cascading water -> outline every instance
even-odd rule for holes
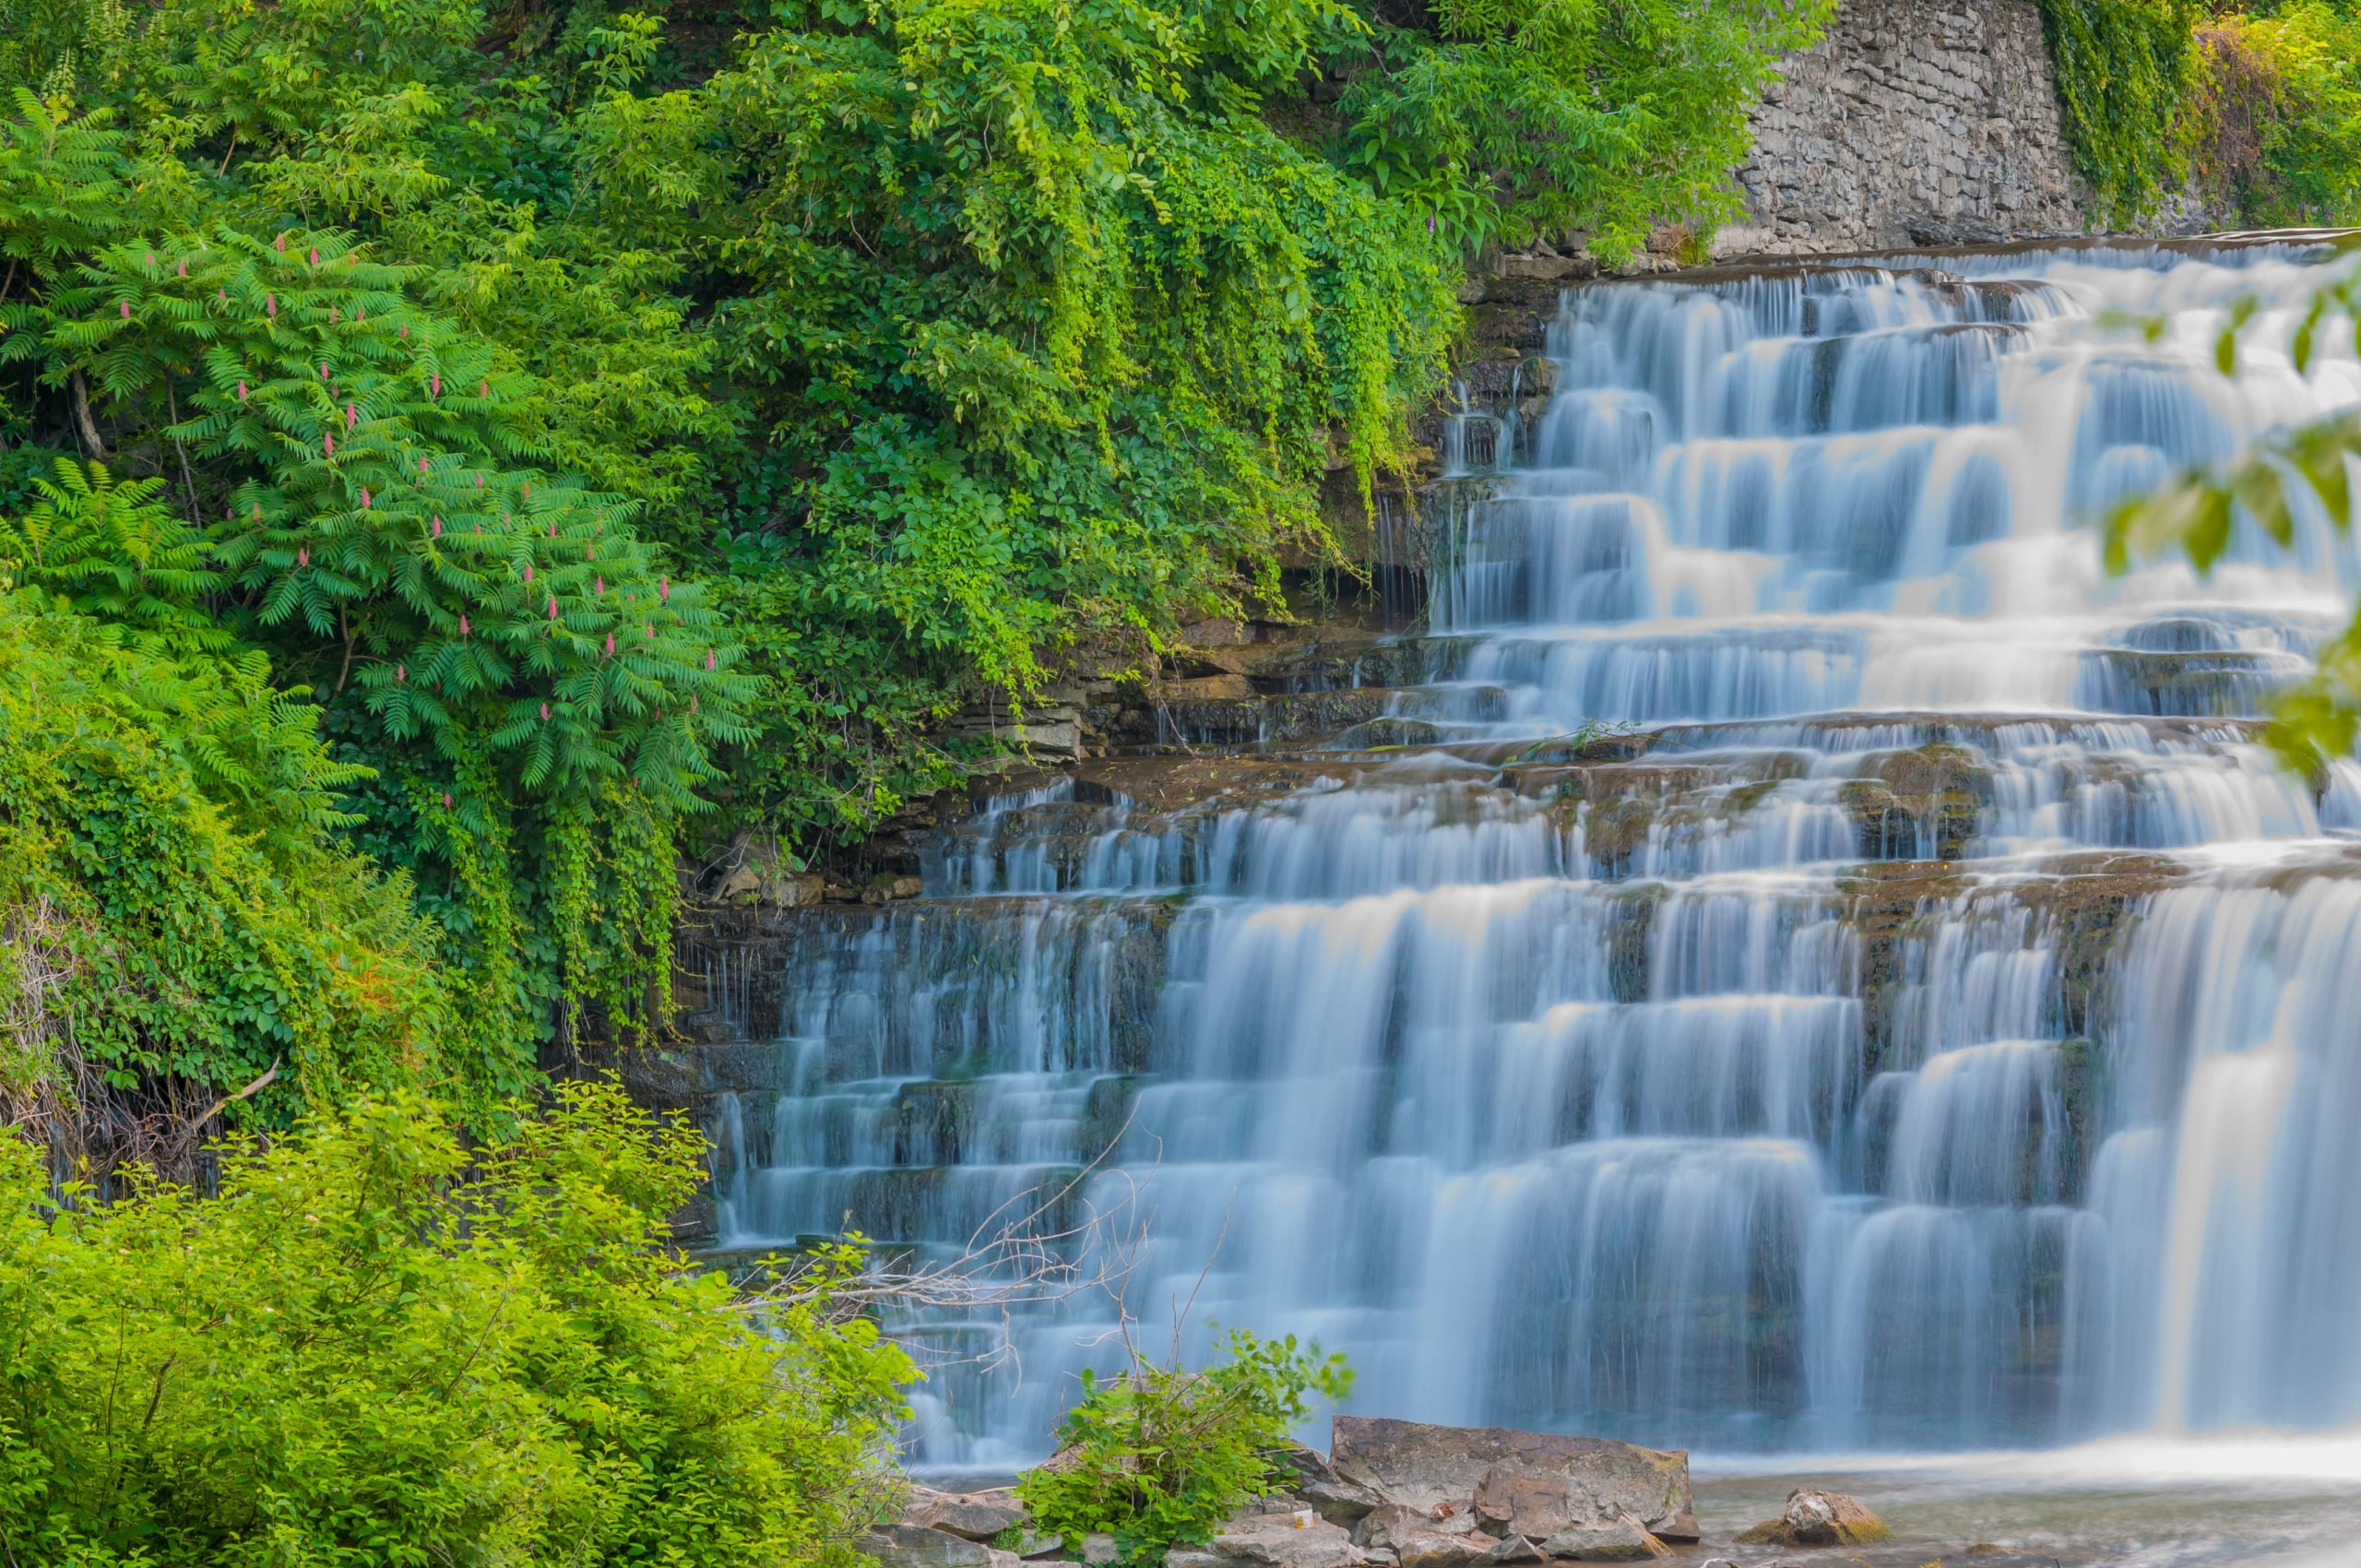
[[[1191,1300],[1190,1344],[1215,1323],[1315,1336],[1358,1364],[1358,1408],[1399,1417],[1581,1430],[1721,1450],[1916,1449],[2050,1443],[2116,1431],[2361,1421],[2361,770],[2341,765],[2318,790],[2282,774],[2253,742],[2253,716],[2352,602],[2352,552],[2318,505],[2298,505],[2292,550],[2241,536],[2208,580],[2169,563],[2110,578],[2081,515],[2284,422],[2361,399],[2361,364],[2336,353],[2302,376],[2280,355],[2316,250],[2259,245],[2203,251],[2083,249],[1597,285],[1572,291],[1550,334],[1557,391],[1539,419],[1490,433],[1505,457],[1442,550],[1424,650],[1430,680],[1397,695],[1386,731],[1428,743],[1377,752],[1343,734],[1305,788],[1168,813],[1063,787],[1005,801],[937,842],[926,897],[877,911],[812,911],[765,977],[716,975],[751,1036],[781,1040],[782,1092],[724,1107],[718,1194],[727,1245],[755,1246],[853,1226],[895,1241],[952,1246],[1026,1189],[1062,1182],[1121,1134],[1092,1192],[1136,1182],[1152,1220],[1128,1293],[1151,1338]],[[1080,1300],[1019,1320],[1022,1373],[951,1369],[930,1388],[920,1461],[983,1467],[1038,1456],[1109,1311]],[[2248,292],[2266,301],[2241,375],[2211,366],[2226,307]],[[2102,317],[2160,315],[2153,341]]]

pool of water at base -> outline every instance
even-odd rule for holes
[[[2361,1568],[2361,1433],[2324,1439],[2121,1440],[2060,1450],[1898,1458],[1889,1455],[1804,1461],[1697,1455],[1691,1460],[1696,1512],[1707,1540],[1677,1554],[1676,1562],[1726,1558],[1748,1568],[1769,1563],[1811,1568],[1849,1561],[1871,1568],[2029,1568],[2035,1563],[2117,1568]],[[1873,1508],[1893,1531],[1893,1541],[1861,1551],[1805,1551],[1731,1545],[1738,1532],[1778,1513],[1790,1490],[1806,1485],[1848,1493]]]

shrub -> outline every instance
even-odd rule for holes
[[[2192,27],[2197,13],[2188,0],[2039,0],[2066,130],[2079,171],[2092,183],[2100,220],[2116,226],[2135,222],[2152,213],[2188,172],[2183,141],[2175,129],[2194,77]]]
[[[2347,222],[2361,212],[2361,18],[2315,0],[2255,15],[2224,14],[2198,30],[2201,69],[2183,118],[2197,178],[2211,199],[2243,222],[2260,225]]]
[[[486,1103],[492,1070],[467,1058],[450,997],[431,956],[434,942],[403,885],[333,845],[337,793],[359,771],[329,755],[302,693],[273,688],[261,654],[172,653],[169,607],[159,614],[161,635],[95,621],[36,588],[0,596],[0,1116],[32,1128],[91,1178],[126,1156],[187,1173],[199,1126],[219,1111],[282,1127],[307,1103],[422,1082],[461,1079]],[[251,1099],[229,1098],[275,1068],[277,1076]]]
[[[1152,1561],[1175,1543],[1204,1543],[1225,1517],[1273,1489],[1273,1452],[1288,1443],[1292,1427],[1307,1414],[1309,1393],[1336,1401],[1348,1396],[1353,1375],[1341,1352],[1323,1358],[1316,1344],[1301,1349],[1292,1336],[1270,1341],[1234,1328],[1222,1342],[1223,1360],[1200,1372],[1139,1363],[1130,1373],[1102,1382],[1086,1370],[1081,1396],[1060,1428],[1062,1456],[1021,1478],[1016,1490],[1040,1528],[1074,1539],[1095,1531],[1113,1534],[1125,1562]]]
[[[863,1319],[834,1316],[820,1299],[756,1315],[717,1273],[690,1269],[661,1243],[665,1215],[693,1190],[701,1146],[693,1132],[656,1123],[609,1084],[562,1088],[546,1112],[519,1111],[507,1135],[470,1152],[431,1103],[410,1095],[363,1100],[268,1147],[230,1154],[216,1199],[151,1181],[102,1208],[53,1199],[31,1149],[0,1138],[0,1537],[17,1563],[184,1565],[647,1563],[754,1565],[850,1563],[848,1542],[884,1510],[882,1455],[915,1369]]]
[[[2247,10],[2202,8],[2183,0],[2040,0],[2066,126],[2079,170],[2093,184],[2097,219],[2111,225],[2143,222],[2175,193],[2195,193],[2227,220],[2257,225],[2347,222],[2361,211],[2361,24],[2348,7],[2319,0],[2264,0]]]

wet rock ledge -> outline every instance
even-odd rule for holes
[[[1287,1487],[1226,1522],[1202,1545],[1175,1549],[1166,1558],[1167,1568],[1469,1568],[1473,1564],[1639,1561],[1670,1554],[1670,1544],[1699,1541],[1685,1452],[1661,1452],[1609,1440],[1337,1416],[1328,1457],[1300,1446],[1279,1457]],[[1014,1493],[1003,1491],[953,1495],[917,1487],[901,1519],[863,1542],[885,1568],[1014,1568],[1025,1560],[1109,1563],[1118,1556],[1113,1537],[1091,1536],[1074,1542],[1035,1534]]]

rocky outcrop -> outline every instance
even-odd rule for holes
[[[881,1568],[1017,1568],[1021,1561],[1015,1554],[944,1531],[903,1522],[881,1527],[861,1539],[860,1550],[876,1559]]]
[[[1792,1491],[1781,1516],[1752,1527],[1738,1538],[1743,1543],[1803,1547],[1861,1546],[1888,1540],[1892,1533],[1874,1513],[1850,1496],[1805,1487]]]
[[[1821,43],[1787,63],[1786,80],[1770,87],[1751,121],[1756,152],[1738,174],[1750,209],[1750,220],[1725,230],[1716,245],[1721,254],[1784,254],[1983,243],[2083,232],[2087,196],[2071,166],[2041,19],[2033,0],[1844,0]]]
[[[914,1485],[901,1522],[909,1526],[938,1530],[977,1541],[989,1541],[1026,1519],[1026,1511],[1012,1491],[1003,1488],[970,1493],[951,1493]]]
[[[1584,1559],[1640,1543],[1634,1538],[1690,1541],[1698,1539],[1685,1453],[1666,1453],[1607,1440],[1489,1429],[1463,1429],[1341,1415],[1335,1419],[1330,1462],[1339,1477],[1382,1496],[1388,1503],[1445,1523],[1465,1517],[1500,1539],[1512,1536],[1536,1543],[1543,1555]]]
[[[1213,1559],[1224,1565],[1254,1564],[1261,1568],[1389,1568],[1398,1560],[1390,1552],[1370,1550],[1357,1544],[1349,1533],[1307,1508],[1242,1515],[1215,1534],[1210,1545]]]
[[[1686,1456],[1600,1439],[1338,1416],[1328,1457],[1299,1445],[1273,1457],[1280,1491],[1234,1515],[1204,1543],[1169,1551],[1164,1568],[1488,1568],[1548,1561],[1615,1562],[1667,1556],[1667,1542],[1697,1540]],[[1035,1533],[1020,1499],[1005,1488],[957,1494],[913,1485],[899,1520],[865,1536],[860,1546],[884,1568],[1011,1568],[1052,1558],[1104,1565],[1119,1555],[1114,1537],[1093,1535],[1074,1543]]]

